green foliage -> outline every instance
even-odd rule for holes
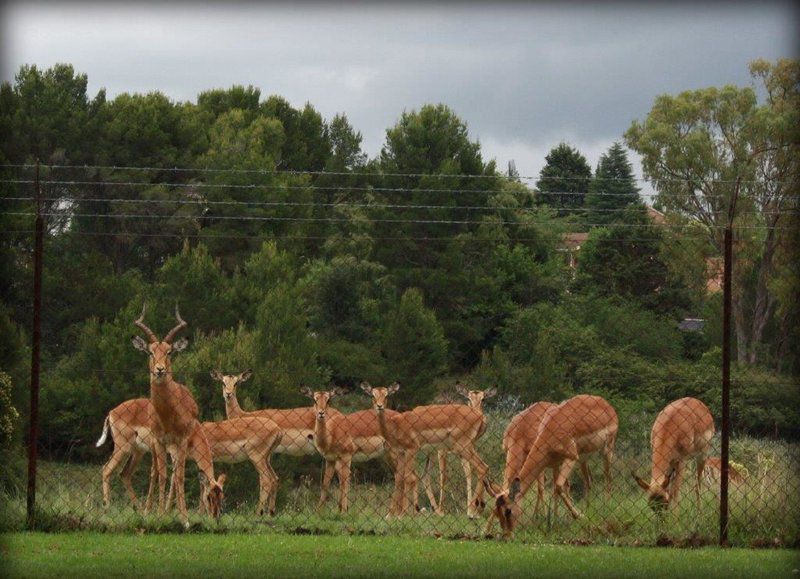
[[[8,493],[14,491],[21,491],[23,484],[24,462],[22,458],[23,454],[20,442],[19,429],[21,423],[19,413],[13,404],[12,397],[12,384],[11,377],[4,372],[0,371],[0,463],[4,464],[0,474],[0,492]]]
[[[381,347],[386,360],[386,366],[394,373],[391,380],[400,382],[402,387],[396,398],[404,405],[410,406],[428,402],[434,393],[433,380],[444,371],[447,354],[447,346],[442,329],[434,312],[425,306],[421,292],[413,287],[404,292],[398,304],[387,313],[381,335]]]
[[[592,171],[585,158],[578,150],[563,142],[550,151],[545,158],[546,163],[540,172],[539,178],[536,183],[538,202],[546,204],[558,209],[567,209],[580,207],[584,204],[585,196],[588,191],[592,175]],[[563,214],[570,214],[563,210]]]
[[[297,286],[289,283],[281,283],[268,289],[257,310],[254,361],[253,367],[262,385],[258,406],[263,407],[288,407],[304,404],[298,390],[301,385],[316,387],[327,384],[329,376],[318,364],[318,344],[316,336],[309,330],[307,306]]]
[[[632,166],[628,159],[626,151],[620,143],[614,143],[607,152],[601,155],[595,175],[590,184],[588,193],[585,199],[585,222],[592,224],[609,224],[625,220],[621,214],[629,205],[640,203],[639,193]]]
[[[661,253],[665,238],[661,229],[650,223],[643,206],[637,205],[629,208],[622,223],[605,228],[593,229],[582,248],[578,261],[578,285],[606,296],[617,296],[635,300],[645,307],[659,311],[669,311],[687,305],[687,292],[678,279],[673,278]]]

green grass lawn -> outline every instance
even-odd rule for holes
[[[63,576],[239,576],[415,576],[458,577],[531,576],[654,577],[658,576],[747,577],[797,577],[800,564],[797,550],[695,549],[550,546],[525,545],[486,540],[476,541],[457,541],[395,537],[300,536],[292,535],[115,535],[88,533],[51,534],[15,533],[0,536],[0,575],[7,577]]]

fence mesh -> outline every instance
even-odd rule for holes
[[[720,471],[718,420],[698,398],[684,397],[652,412],[623,413],[602,397],[582,394],[563,401],[538,401],[526,407],[496,395],[496,389],[475,390],[456,384],[447,403],[419,406],[403,411],[391,410],[393,397],[403,386],[359,384],[351,387],[301,387],[308,405],[296,408],[245,410],[238,403],[252,372],[211,373],[224,401],[226,418],[199,423],[196,399],[171,373],[170,357],[182,342],[135,339],[135,344],[148,354],[151,379],[150,396],[123,401],[106,414],[90,453],[82,460],[41,460],[39,467],[35,526],[42,529],[92,529],[112,531],[202,530],[215,531],[424,535],[438,537],[512,537],[520,541],[631,544],[704,544],[716,542],[719,533]],[[765,435],[734,435],[731,439],[729,540],[734,544],[785,544],[797,541],[800,500],[797,485],[798,445]],[[24,497],[11,501],[11,510],[24,519]]]

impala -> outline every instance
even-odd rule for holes
[[[248,369],[239,374],[225,375],[217,370],[211,371],[211,377],[222,383],[222,391],[227,418],[250,417],[266,418],[274,422],[284,434],[273,452],[293,456],[304,456],[316,454],[317,450],[314,441],[314,432],[316,421],[316,414],[313,408],[308,407],[288,409],[264,409],[252,411],[246,411],[241,408],[238,402],[237,391],[238,386],[250,378],[252,371]],[[342,415],[339,411],[330,407],[327,412],[329,418]],[[322,496],[327,491],[323,485],[320,503],[324,502]],[[333,466],[326,464],[326,472]]]
[[[372,388],[368,383],[361,383],[362,390],[372,397],[381,434],[398,457],[395,472],[395,487],[390,514],[404,515],[408,512],[409,504],[416,503],[417,478],[414,467],[415,458],[420,449],[445,449],[455,453],[463,460],[468,461],[481,480],[485,479],[488,468],[475,449],[473,443],[484,424],[482,412],[468,406],[451,404],[441,405],[419,406],[410,411],[388,416],[386,412],[387,397],[399,390],[399,384],[395,383],[388,387]],[[481,503],[483,487],[479,486],[477,496],[468,506],[468,515],[473,518]]]
[[[601,397],[589,395],[579,395],[546,410],[539,427],[536,439],[517,475],[512,479],[510,486],[500,489],[488,481],[484,483],[487,489],[495,498],[495,507],[488,520],[487,531],[495,517],[499,520],[505,537],[510,536],[521,515],[520,503],[531,486],[547,468],[553,468],[555,473],[554,490],[556,497],[563,501],[574,518],[583,516],[575,507],[570,496],[567,482],[572,471],[582,456],[599,451],[603,452],[606,481],[606,490],[610,495],[610,464],[618,428],[617,414],[611,405]]]
[[[518,476],[526,458],[530,451],[537,436],[540,425],[547,410],[556,407],[555,403],[541,401],[533,404],[513,417],[511,421],[504,432],[502,445],[505,452],[506,458],[503,481],[503,488],[510,488],[511,482]],[[544,479],[545,475],[544,470],[537,479],[537,497],[533,515],[538,515],[544,496]],[[555,471],[553,477],[555,481]]]
[[[704,478],[709,485],[718,485],[720,480],[722,465],[721,457],[716,456],[706,458],[703,473]],[[729,460],[729,478],[730,482],[738,486],[744,483],[749,474],[747,468],[742,464]]]
[[[148,354],[150,377],[150,400],[155,411],[154,430],[158,457],[165,457],[165,450],[169,450],[173,457],[173,471],[170,486],[170,495],[175,490],[178,509],[184,524],[189,524],[185,498],[185,465],[190,437],[200,428],[197,404],[187,388],[173,379],[171,365],[171,355],[184,349],[189,344],[185,337],[175,341],[176,335],[187,326],[176,306],[175,315],[178,323],[160,341],[151,329],[144,324],[145,308],[143,305],[142,314],[133,322],[146,335],[147,340],[135,335],[131,340],[135,348]],[[214,503],[221,494],[221,485],[214,476],[211,448],[204,436],[198,436],[195,445],[195,459],[207,482],[204,500]],[[157,460],[160,486],[159,510],[163,512],[163,486],[166,475],[166,460]],[[221,506],[214,504],[210,510],[217,513],[221,511]]]
[[[322,492],[317,509],[321,508],[327,499],[329,486],[335,471],[339,481],[340,492],[339,503],[339,512],[347,513],[351,470],[351,463],[365,461],[386,456],[393,466],[396,462],[390,450],[387,454],[387,445],[381,434],[376,413],[370,409],[344,415],[340,414],[329,418],[330,400],[344,392],[340,387],[325,391],[313,391],[304,385],[300,392],[312,399],[314,403],[313,408],[316,415],[314,435],[314,443],[326,462],[322,485]],[[394,411],[386,410],[387,416],[396,415]]]
[[[189,457],[196,460],[204,451],[203,440],[211,447],[214,463],[237,463],[249,460],[253,465],[259,477],[259,498],[256,511],[260,516],[267,512],[271,515],[275,515],[275,506],[278,484],[278,477],[271,465],[271,456],[282,439],[283,433],[273,421],[262,417],[241,417],[217,422],[203,422],[200,429],[193,434],[189,442]]]
[[[456,384],[455,388],[457,393],[467,399],[467,405],[480,411],[483,417],[483,423],[481,428],[477,434],[473,444],[485,433],[487,421],[482,409],[483,401],[496,395],[496,388],[490,388],[486,390],[468,390],[463,384]],[[444,491],[447,478],[447,469],[446,465],[448,452],[445,450],[437,450],[439,469],[439,484],[438,513],[443,514]],[[472,503],[473,498],[472,475],[472,468],[469,462],[462,459],[462,467],[465,475],[468,504]],[[477,485],[481,485],[480,480]]]
[[[155,436],[155,411],[148,397],[125,401],[110,411],[105,419],[101,436],[95,446],[101,447],[107,439],[110,430],[114,444],[113,454],[102,469],[102,486],[104,506],[109,507],[111,503],[111,490],[110,481],[115,472],[121,468],[121,477],[129,497],[135,508],[139,507],[137,497],[132,484],[132,476],[144,454],[149,452],[153,454],[149,487],[143,512],[148,513],[152,507],[152,497],[158,474],[157,442]]]
[[[687,397],[672,402],[659,413],[653,425],[651,433],[651,447],[652,455],[651,478],[649,483],[634,474],[637,484],[648,493],[648,502],[655,511],[677,504],[686,460],[694,459],[696,463],[696,481],[695,488],[698,511],[700,507],[700,486],[706,458],[715,431],[713,417],[705,404],[698,399]]]

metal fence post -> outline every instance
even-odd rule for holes
[[[719,542],[722,547],[728,544],[728,531],[729,509],[728,495],[729,471],[729,447],[730,427],[729,423],[730,405],[730,341],[732,298],[731,276],[732,272],[732,229],[729,223],[724,232],[724,280],[722,374],[722,410],[721,443],[720,496],[720,531]]]
[[[27,527],[32,530],[35,526],[35,509],[37,464],[38,410],[40,367],[41,317],[41,285],[42,269],[43,235],[44,224],[41,212],[41,193],[39,175],[39,164],[37,160],[35,185],[36,191],[36,210],[34,256],[34,290],[31,369],[29,427],[28,442],[28,469],[27,492]]]

